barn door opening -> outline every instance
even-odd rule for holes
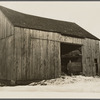
[[[62,74],[67,74],[68,75],[72,73],[72,74],[77,75],[81,74],[82,72],[82,57],[81,53],[82,55],[81,50],[81,46],[79,45],[71,44],[61,43],[61,68]]]

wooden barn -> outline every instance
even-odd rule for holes
[[[72,62],[72,69],[79,72],[81,74],[87,76],[91,76],[100,75],[99,53],[99,39],[88,32],[75,23],[69,22],[60,21],[51,19],[34,16],[25,14],[0,6],[0,81],[5,81],[10,84],[12,82],[15,84],[24,84],[25,82],[36,81],[47,79],[56,78],[60,76],[62,72],[62,71],[66,73],[67,73],[66,68],[69,60],[73,61]],[[75,52],[77,53],[72,53]]]

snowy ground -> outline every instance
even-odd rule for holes
[[[44,95],[46,98],[48,94],[51,98],[51,94],[57,93],[57,96],[57,97],[61,97],[61,94],[63,94],[63,95],[67,93],[68,94],[64,97],[69,96],[74,97],[77,95],[73,94],[73,93],[77,93],[79,97],[81,94],[79,93],[85,94],[83,93],[88,94],[86,93],[94,94],[90,96],[93,97],[94,97],[95,94],[99,94],[98,98],[99,96],[100,98],[100,77],[93,77],[77,76],[71,76],[73,77],[67,76],[61,76],[60,78],[48,80],[46,81],[44,80],[40,82],[34,82],[28,85],[24,86],[8,86],[0,87],[0,94],[1,92],[0,97],[4,96],[2,95],[6,96],[8,95],[2,94],[8,92],[9,95],[10,92],[15,93],[24,93],[24,97],[28,95],[25,95],[25,93],[29,92],[27,93],[31,93],[29,95],[36,97],[37,95],[35,94],[38,94],[38,97],[40,97],[44,96],[41,94],[46,93]],[[72,96],[71,96],[72,94],[74,95]],[[59,94],[60,92],[60,95],[58,95]],[[14,96],[13,94],[12,96]]]

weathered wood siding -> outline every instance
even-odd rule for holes
[[[82,45],[82,39],[69,37],[65,36],[63,36],[57,33],[47,32],[35,30],[30,29],[22,28],[15,27],[15,55],[16,73],[16,80],[37,80],[53,78],[59,77],[59,76],[61,73],[61,66],[60,49],[60,42],[63,42],[77,44]]]
[[[14,51],[14,28],[13,26],[1,11],[0,12],[0,80],[12,80],[14,75],[13,63]]]
[[[52,38],[55,39],[56,37],[52,34],[48,36],[44,35],[46,34],[41,34],[44,32],[36,31],[32,30],[23,28],[19,28],[15,27],[15,54],[16,74],[16,80],[34,80],[39,80],[52,78],[59,77],[60,73],[61,73],[60,56],[60,42],[56,41],[49,40],[48,38]],[[40,34],[38,34],[38,32],[42,33]]]
[[[64,36],[58,33],[49,32],[36,30],[32,30],[34,31],[34,35],[32,37],[33,39],[34,37],[38,39],[48,40],[46,39],[53,41],[61,42],[75,44],[82,45],[83,38],[77,38],[68,36]],[[38,34],[38,35],[37,36],[37,34]]]
[[[61,73],[61,68],[60,45],[61,42],[69,43],[74,44],[83,45],[82,48],[82,58],[83,74],[90,76],[92,75],[96,75],[96,68],[94,64],[94,59],[97,59],[98,63],[98,67],[99,65],[99,45],[97,40],[89,39],[84,39],[74,38],[66,36],[61,36],[61,35],[57,33],[47,32],[35,30],[28,29],[22,28],[17,28],[16,26],[15,31],[15,52],[16,61],[15,59],[16,65],[16,79],[19,80],[37,80],[53,78],[58,77]],[[100,71],[100,66],[99,69]]]
[[[99,70],[98,74],[100,74],[100,70],[99,57],[99,41],[98,40],[88,39],[87,38],[83,40],[82,53],[82,59],[83,71],[84,75],[89,76],[96,75],[96,69],[94,61],[94,59],[97,59],[98,65],[98,70]]]

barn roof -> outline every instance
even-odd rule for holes
[[[99,40],[99,39],[85,30],[75,23],[62,21],[52,19],[44,18],[36,16],[24,14],[10,9],[0,6],[0,9],[3,13],[10,21],[14,26],[19,27],[34,29],[46,31],[55,32],[53,33],[57,32],[63,35],[75,37],[84,38],[89,38]]]

